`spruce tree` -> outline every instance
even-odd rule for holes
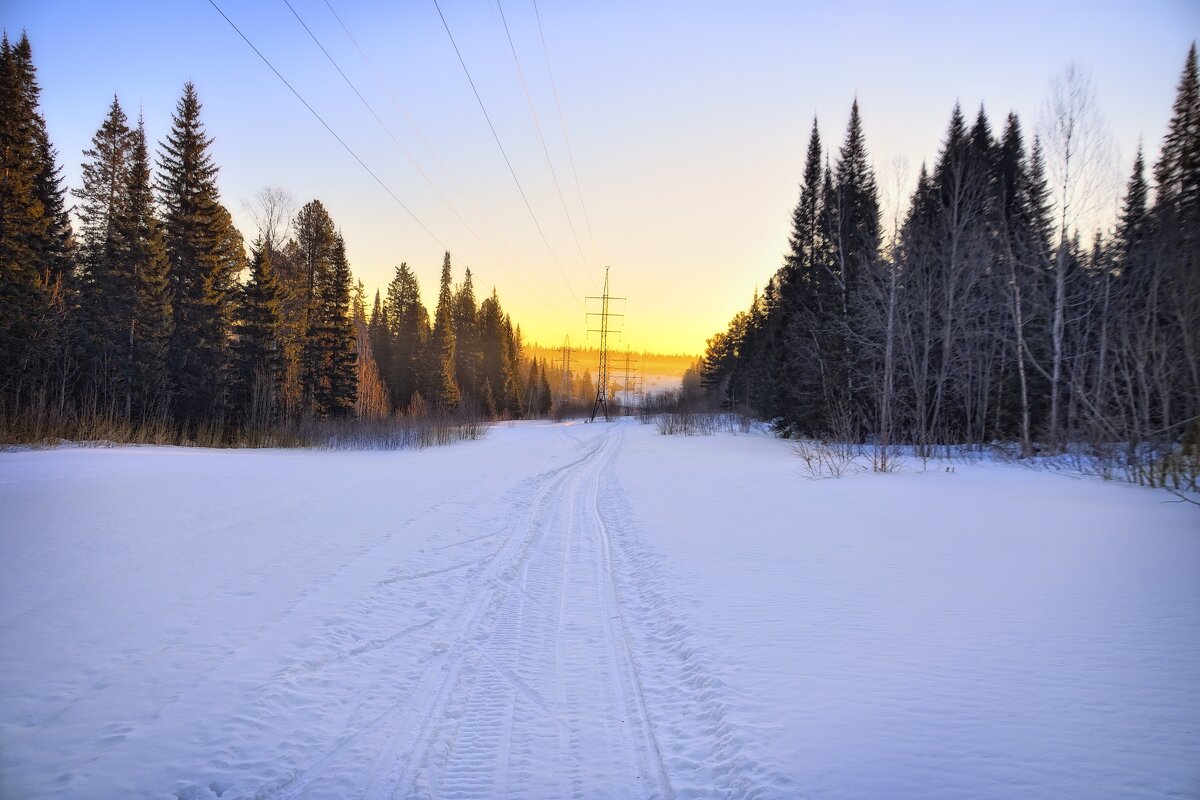
[[[419,282],[414,274],[403,261],[388,286],[386,300],[382,313],[390,334],[390,351],[384,375],[390,390],[393,406],[400,409],[407,408],[414,392],[420,391],[427,396],[432,396],[427,388],[430,383],[426,366],[430,335],[428,312],[421,300]]]
[[[48,403],[52,368],[58,367],[59,378],[68,365],[65,351],[69,286],[72,269],[71,234],[59,172],[39,108],[40,93],[29,40],[24,34],[16,45],[10,45],[6,34],[0,41],[0,402],[11,411],[34,402]]]
[[[331,246],[328,268],[320,271],[317,276],[312,309],[310,313],[307,358],[313,397],[313,412],[318,416],[344,417],[353,415],[357,394],[356,334],[351,313],[352,279],[341,234],[335,234]]]
[[[456,380],[463,395],[477,397],[480,391],[480,372],[482,368],[482,357],[478,317],[479,312],[476,305],[471,270],[467,268],[463,283],[454,296],[453,311],[453,320],[455,339],[455,368]]]
[[[280,417],[284,362],[281,322],[281,302],[280,287],[272,262],[270,250],[258,239],[253,248],[248,279],[243,287],[236,311],[234,376],[231,405],[236,417],[249,427],[259,427],[277,422]]]
[[[200,119],[201,106],[194,85],[189,81],[176,108],[170,133],[161,146],[157,187],[164,218],[164,228],[173,316],[168,355],[175,419],[189,426],[218,419],[221,409],[221,393],[229,363],[228,326],[232,296],[229,278],[232,234],[227,213],[220,204],[216,181],[218,170],[209,151],[212,142]]]
[[[166,256],[159,223],[154,216],[148,154],[143,123],[131,130],[115,96],[108,114],[84,155],[89,159],[82,165],[82,187],[75,192],[81,225],[79,246],[80,274],[78,279],[79,317],[77,350],[79,363],[82,401],[128,419],[162,416],[167,407],[166,346],[170,331],[170,310],[166,279]]]
[[[1186,58],[1161,155],[1154,171],[1157,189],[1153,210],[1157,278],[1162,281],[1161,338],[1173,352],[1169,360],[1170,377],[1164,380],[1161,427],[1172,431],[1187,426],[1189,447],[1200,454],[1200,377],[1200,73],[1197,62],[1197,49],[1193,42]]]
[[[434,372],[433,396],[442,409],[451,413],[457,410],[460,399],[460,390],[456,377],[456,343],[453,319],[454,307],[450,254],[447,250],[444,256],[439,288],[439,297],[436,309],[432,337],[431,355]]]
[[[364,286],[361,280],[356,283],[352,304],[352,316],[356,339],[357,395],[355,406],[355,416],[359,419],[385,419],[390,413],[391,405],[387,390],[382,379],[373,353],[369,325],[366,315]],[[378,291],[376,297],[376,308],[380,307]]]
[[[80,315],[79,358],[84,401],[110,411],[116,411],[116,404],[130,396],[132,378],[130,371],[131,344],[129,334],[136,301],[136,287],[128,259],[130,244],[126,239],[133,227],[128,220],[132,135],[118,100],[114,96],[109,112],[84,155],[88,160],[81,166],[82,186],[76,192],[80,225]]]
[[[129,417],[160,418],[167,413],[170,387],[167,368],[168,348],[171,331],[171,311],[168,276],[168,261],[162,225],[155,212],[148,147],[143,120],[139,117],[138,126],[131,131],[131,149],[126,192],[127,210],[122,219],[130,227],[121,237],[127,245],[127,268],[132,275],[134,290],[133,314],[128,327],[131,390],[126,410]]]

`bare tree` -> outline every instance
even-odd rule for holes
[[[1054,187],[1057,235],[1054,253],[1051,340],[1049,439],[1055,447],[1062,443],[1062,398],[1068,305],[1067,288],[1073,239],[1082,223],[1095,223],[1099,214],[1110,210],[1114,187],[1113,174],[1113,150],[1105,122],[1097,106],[1090,76],[1079,65],[1071,64],[1051,82],[1050,94],[1043,105],[1040,124],[1049,175]]]
[[[280,187],[269,186],[261,189],[255,194],[252,200],[243,202],[243,207],[255,225],[264,248],[274,256],[288,239],[292,220],[295,216],[297,204],[293,195],[288,191]]]

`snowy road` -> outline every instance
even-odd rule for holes
[[[419,452],[352,453],[125,448],[0,454],[0,798],[446,798],[595,798],[1148,797],[1186,795],[1200,780],[1190,756],[1200,745],[1200,542],[1193,513],[1144,490],[993,465],[807,483],[783,442],[759,435],[676,439],[626,420],[612,425],[500,425],[483,440]]]

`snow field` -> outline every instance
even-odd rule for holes
[[[552,798],[1187,797],[1200,785],[1200,515],[1157,492],[990,463],[922,473],[918,461],[901,474],[808,482],[784,442],[757,434],[682,438],[627,420],[611,424],[499,425],[483,440],[417,452],[206,451],[165,448],[69,449],[0,456],[0,797],[311,798]]]

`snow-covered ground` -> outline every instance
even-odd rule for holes
[[[672,438],[629,420],[608,424],[521,424],[496,427],[484,440],[417,452],[210,451],[166,448],[76,449],[0,454],[0,798],[591,798],[595,797],[1020,798],[1195,797],[1200,790],[1200,513],[1160,492],[997,464],[909,466],[902,473],[810,482],[786,443],[759,434]]]

